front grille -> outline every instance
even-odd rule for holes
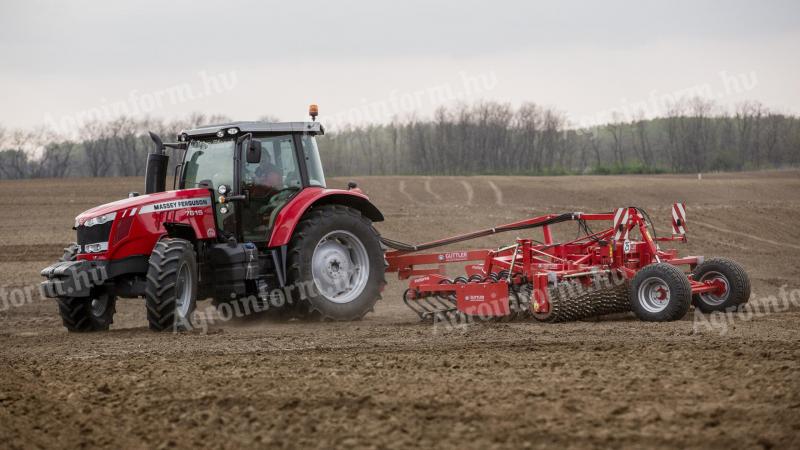
[[[77,238],[78,246],[79,244],[82,250],[86,244],[91,244],[101,242],[108,242],[113,220],[105,223],[96,225],[90,227],[82,226],[77,227]]]

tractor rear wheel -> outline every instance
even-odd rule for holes
[[[116,297],[99,288],[95,288],[90,291],[91,295],[87,297],[58,297],[59,312],[64,326],[71,332],[107,331],[112,323],[115,312]],[[78,251],[78,244],[72,244],[66,248],[60,261],[74,261]]]
[[[680,320],[688,311],[691,300],[691,285],[685,273],[673,265],[666,263],[657,263],[642,268],[635,276],[631,284],[629,293],[632,310],[639,319],[645,321],[654,321],[658,322]]]
[[[378,234],[371,222],[357,210],[341,205],[327,205],[312,209],[299,223],[289,247],[288,258],[288,281],[290,286],[291,306],[293,313],[300,318],[325,319],[343,321],[360,320],[367,312],[371,312],[385,285],[385,261]]]
[[[184,239],[170,238],[164,238],[156,244],[150,256],[146,282],[145,295],[149,328],[154,331],[181,330],[191,327],[191,315],[195,308],[197,295],[197,265],[195,253],[192,243]]]
[[[710,258],[696,267],[693,272],[693,279],[697,281],[717,281],[724,285],[725,289],[722,293],[707,292],[695,294],[692,299],[694,305],[704,313],[734,309],[749,300],[751,288],[750,280],[746,272],[738,263],[726,258]]]

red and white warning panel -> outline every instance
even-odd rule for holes
[[[672,207],[672,219],[673,235],[685,235],[686,231],[685,227],[686,219],[685,207],[683,203],[674,203]]]
[[[615,230],[614,239],[618,241],[628,238],[628,233],[629,229],[628,224],[630,216],[630,208],[618,208],[615,213],[613,221],[613,229]]]

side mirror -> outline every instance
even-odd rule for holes
[[[260,163],[261,159],[261,153],[262,149],[261,142],[253,139],[251,139],[249,145],[247,149],[246,158],[246,162],[250,164]]]

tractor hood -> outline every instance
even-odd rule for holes
[[[210,195],[210,190],[203,188],[197,188],[195,189],[190,189],[160,192],[151,194],[147,194],[123,199],[94,207],[79,214],[75,219],[75,228],[81,225],[87,220],[99,217],[115,212],[123,210],[136,208],[140,213],[167,210],[197,206],[189,202],[193,199],[209,199]],[[208,201],[204,201],[204,205],[208,205]]]

